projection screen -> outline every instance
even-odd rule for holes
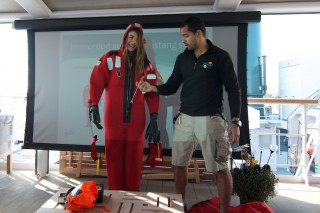
[[[27,22],[21,21],[14,24],[17,29],[28,28],[29,56],[29,77],[26,126],[24,148],[78,151],[88,151],[90,147],[90,141],[93,134],[98,134],[98,149],[103,151],[104,141],[104,131],[96,129],[95,125],[90,125],[87,102],[89,78],[93,67],[100,57],[109,50],[119,49],[126,25],[132,22],[140,22],[144,27],[144,33],[148,58],[155,64],[159,75],[162,79],[159,83],[166,82],[170,75],[177,55],[185,49],[179,33],[179,21],[165,21],[161,24],[162,16],[153,17],[157,24],[144,24],[142,17],[134,19],[121,19],[123,23],[113,24],[106,17],[101,19],[108,21],[109,25],[105,26],[89,24],[90,28],[84,24],[68,20],[64,23],[77,23],[71,27],[65,26],[61,20],[51,21],[52,25],[46,23],[43,19],[41,23],[37,20]],[[242,91],[242,105],[246,107],[246,77],[245,68],[246,42],[247,23],[241,23],[249,21],[236,20],[226,24],[210,20],[210,16],[201,15],[206,23],[207,38],[215,45],[228,51],[233,61],[238,76]],[[172,117],[179,111],[180,101],[180,91],[176,94],[171,96],[160,96],[159,126],[161,131],[161,141],[165,156],[170,154],[172,141],[173,127]],[[241,129],[243,142],[248,140],[248,129],[245,124]],[[225,96],[225,115],[230,119],[229,108],[226,93]],[[241,117],[243,124],[247,119],[247,112],[243,106]],[[99,107],[101,116],[103,118],[104,96],[102,96]],[[186,16],[176,15],[174,20],[183,20]],[[259,14],[254,14],[252,21],[259,21]],[[94,23],[93,19],[87,23]]]

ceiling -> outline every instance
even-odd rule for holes
[[[222,12],[231,11],[260,11],[264,14],[293,13],[320,13],[320,0],[67,0],[1,0],[0,5],[0,22],[11,22],[17,19],[57,18],[86,17],[118,16],[137,15],[169,14]]]

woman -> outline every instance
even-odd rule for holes
[[[143,79],[153,85],[157,85],[157,77],[155,68],[147,58],[144,46],[143,29],[141,25],[137,23],[132,23],[126,29],[123,37],[122,44],[119,50],[111,50],[101,57],[98,63],[93,69],[90,80],[89,95],[88,99],[90,119],[101,129],[98,105],[99,101],[104,90],[105,90],[105,106],[104,113],[105,135],[105,150],[107,167],[108,183],[109,190],[118,190],[139,191],[143,156],[144,142],[143,132],[145,127],[145,108],[144,100],[146,100],[150,114],[150,121],[146,133],[146,137],[151,141],[158,142],[160,138],[160,134],[157,123],[157,116],[159,108],[159,96],[154,93],[144,94],[136,88],[136,83]]]

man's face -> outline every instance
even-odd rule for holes
[[[180,34],[182,38],[182,41],[188,50],[194,50],[196,47],[196,36],[193,32],[189,31],[188,27],[186,26],[181,28],[180,29]]]
[[[129,51],[134,51],[137,47],[138,34],[134,31],[130,31],[127,36],[126,43],[127,43],[127,47]]]

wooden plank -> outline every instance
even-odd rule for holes
[[[103,212],[101,206],[105,206],[110,209],[110,212],[128,213],[131,212],[169,212],[182,213],[183,211],[182,199],[181,195],[172,193],[145,192],[132,192],[112,190],[104,190],[104,198],[102,204],[95,204],[95,207],[90,209],[86,209],[82,212]],[[59,194],[62,192],[66,192],[66,188],[60,190],[55,194],[45,203],[40,207],[36,213],[59,212],[69,212],[62,207],[64,206],[57,203]]]
[[[173,180],[174,178],[174,176],[172,172],[168,173],[164,173],[148,174],[144,174],[142,175],[142,179],[149,180]],[[194,180],[192,179],[196,180],[198,176],[199,181],[198,182],[196,181],[198,183],[200,182],[200,178],[198,173],[197,175],[195,172],[188,172],[188,179],[190,180]]]
[[[199,166],[198,168],[198,166],[197,159],[195,159],[193,160],[194,166],[195,179],[196,183],[200,183]]]
[[[166,180],[170,179],[170,180],[174,179],[174,176],[172,172],[170,173],[162,173],[148,174],[144,174],[140,177],[142,177],[142,179],[149,180]]]
[[[81,173],[82,163],[83,156],[83,152],[80,152],[79,157],[78,163],[77,164],[76,177],[80,177]]]
[[[93,176],[91,175],[98,176],[103,176],[107,177],[107,174],[106,169],[99,169],[98,174],[96,168],[82,168],[81,170],[81,174],[79,175],[83,176],[85,175],[89,175]]]
[[[10,150],[10,152],[7,156],[7,174],[11,174],[12,172],[12,153]]]
[[[66,151],[60,151],[60,155],[59,168],[59,172],[62,173],[63,173],[63,172],[66,167],[66,159],[67,155]]]

